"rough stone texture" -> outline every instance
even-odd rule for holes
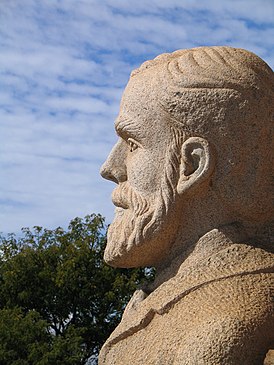
[[[267,354],[264,362],[264,365],[274,365],[274,350],[270,350]]]
[[[118,184],[111,197],[117,208],[114,220],[109,229],[104,261],[115,267],[155,266],[157,271],[155,282],[136,291],[126,308],[121,322],[102,348],[99,358],[99,365],[151,364],[156,365],[252,365],[273,365],[274,335],[274,268],[273,237],[271,233],[272,202],[271,198],[272,140],[274,81],[273,71],[257,56],[245,50],[226,47],[202,47],[158,56],[155,60],[145,62],[141,67],[133,72],[123,96],[120,111],[115,126],[119,139],[101,170],[102,176]]]

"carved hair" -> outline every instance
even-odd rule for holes
[[[167,67],[175,83],[179,83],[181,87],[188,88],[229,88],[234,89],[261,88],[268,87],[270,79],[274,87],[274,82],[273,73],[270,67],[261,59],[253,53],[243,49],[221,46],[214,47],[200,47],[187,50],[179,50],[172,53],[162,54],[154,59],[145,62],[137,69],[130,73],[132,77],[153,67],[165,64]]]

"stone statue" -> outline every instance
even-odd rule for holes
[[[115,218],[108,231],[108,241],[104,257],[107,263],[115,267],[155,266],[157,274],[154,283],[136,291],[126,308],[121,322],[103,346],[99,359],[99,365],[205,365],[262,365],[268,351],[274,348],[274,257],[270,231],[272,211],[271,190],[272,146],[271,129],[274,116],[274,73],[263,60],[246,50],[227,47],[201,47],[162,55],[145,63],[132,73],[122,99],[120,111],[115,126],[119,139],[101,170],[102,176],[118,184],[111,197],[116,208]]]

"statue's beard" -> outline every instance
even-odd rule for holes
[[[159,230],[160,226],[165,219],[167,208],[164,202],[162,190],[157,193],[158,197],[145,198],[138,193],[126,182],[119,185],[114,191],[112,195],[113,202],[118,206],[116,209],[114,220],[108,230],[107,241],[108,241],[104,257],[106,262],[115,265],[115,261],[124,256],[131,251],[133,247],[141,245],[150,239],[152,234],[154,234]],[[172,203],[171,199],[167,199],[170,205]]]
[[[157,240],[157,245],[160,246],[163,238],[167,239],[165,230],[168,223],[175,219],[174,214],[174,207],[177,194],[176,189],[176,184],[178,180],[179,160],[178,154],[174,151],[176,146],[175,144],[174,149],[167,159],[166,167],[163,172],[163,176],[159,190],[149,197],[145,197],[133,189],[128,182],[121,183],[114,191],[112,197],[113,202],[117,206],[114,220],[108,230],[107,241],[107,245],[104,256],[105,261],[111,265],[116,266],[136,266],[128,262],[132,261],[130,256],[134,255],[136,247],[141,246],[145,257],[146,251],[153,240]]]

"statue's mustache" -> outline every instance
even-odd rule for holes
[[[112,195],[112,201],[115,206],[127,209],[129,208],[129,201],[128,192],[129,188],[127,183],[121,183],[113,190]]]
[[[127,183],[129,182],[125,182],[120,184],[116,187],[112,193],[112,201],[115,206],[120,207],[124,209],[132,209],[136,215],[139,215],[145,213],[149,208],[149,200],[143,197],[138,193],[134,191],[134,189]]]

